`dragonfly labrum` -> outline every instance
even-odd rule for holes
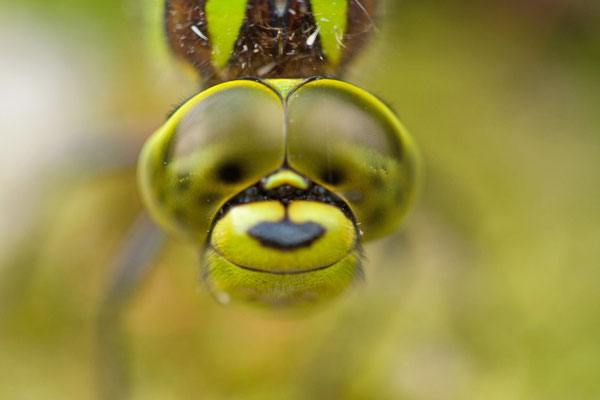
[[[202,276],[214,297],[222,302],[244,302],[270,307],[311,304],[334,298],[362,276],[363,242],[383,236],[396,228],[413,200],[418,179],[418,158],[415,144],[393,111],[375,96],[340,79],[349,62],[363,48],[374,28],[375,0],[167,0],[165,15],[168,40],[175,55],[190,64],[206,82],[204,90],[181,105],[146,143],[139,161],[138,174],[143,199],[150,214],[164,229],[186,237],[202,250]]]

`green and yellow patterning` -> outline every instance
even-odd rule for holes
[[[236,69],[250,71],[256,76],[217,84],[205,90],[179,107],[145,145],[139,163],[139,179],[143,198],[152,216],[165,228],[188,238],[203,249],[202,276],[213,294],[220,302],[240,301],[269,307],[311,304],[335,297],[362,275],[362,242],[382,236],[396,228],[414,198],[418,176],[418,158],[414,143],[393,112],[377,98],[348,83],[324,77],[311,77],[310,70],[317,67],[333,71],[350,56],[345,46],[357,41],[350,24],[355,2],[314,0],[310,1],[171,0],[167,2],[170,25],[182,28],[169,31],[171,42],[176,52],[202,61],[198,69],[215,84]],[[186,49],[187,40],[180,31],[192,23],[196,28],[193,33],[212,50],[203,54],[205,47]],[[258,43],[264,51],[247,54],[239,49]],[[180,18],[184,9],[190,10],[187,22],[170,20]],[[370,19],[364,6],[373,7],[373,2],[362,2],[360,11]],[[282,79],[294,69],[298,68],[297,79]],[[307,24],[315,29],[302,30],[304,38],[295,28]],[[264,75],[278,78],[262,79],[257,71],[268,70]],[[258,21],[271,21],[269,25],[257,25]],[[192,15],[200,15],[200,24]]]
[[[306,78],[314,76],[337,77],[351,58],[364,44],[373,29],[372,16],[375,12],[375,0],[166,0],[166,25],[169,42],[176,55],[190,63],[211,83],[221,82],[248,76],[263,78]]]

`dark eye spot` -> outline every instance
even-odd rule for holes
[[[218,167],[217,172],[217,176],[220,181],[231,184],[240,182],[244,177],[245,173],[243,165],[237,161],[228,161]]]
[[[345,180],[346,176],[344,171],[342,168],[335,166],[331,166],[322,171],[321,175],[321,179],[326,183],[332,185],[339,185]]]

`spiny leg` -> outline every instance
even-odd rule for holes
[[[151,271],[155,260],[165,241],[165,235],[161,229],[156,226],[146,213],[141,213],[133,224],[119,253],[112,264],[112,272],[108,283],[106,292],[102,300],[97,318],[96,338],[98,398],[103,399],[125,399],[130,397],[130,372],[128,366],[128,339],[122,324],[122,318],[128,302],[135,290]]]

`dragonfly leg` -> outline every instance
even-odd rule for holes
[[[128,351],[128,338],[123,325],[123,320],[128,302],[137,287],[149,274],[154,266],[154,262],[165,241],[165,234],[151,220],[147,214],[143,213],[136,220],[130,230],[119,253],[113,262],[111,275],[98,313],[96,335],[98,397],[102,399],[126,399],[130,397],[131,384]]]

